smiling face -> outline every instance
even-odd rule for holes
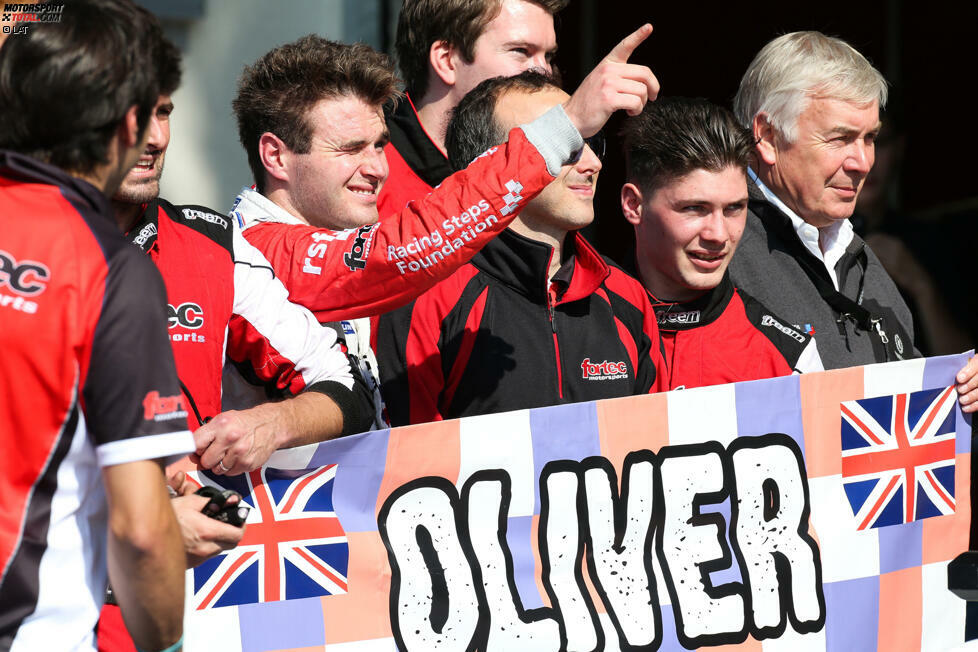
[[[636,257],[642,284],[660,300],[688,301],[717,286],[722,279],[745,227],[748,199],[746,176],[741,167],[729,166],[718,172],[699,169],[668,182],[650,195],[643,197],[638,187],[630,183],[622,188],[622,206],[626,219],[636,227]]]
[[[822,227],[851,216],[855,206],[858,193],[874,162],[874,143],[880,128],[877,101],[859,104],[823,97],[814,97],[798,118],[796,142],[789,143],[773,130],[758,143],[758,153],[762,161],[762,180],[780,199],[800,217],[813,226]]]
[[[517,219],[532,230],[557,235],[579,229],[591,223],[594,218],[593,202],[597,178],[602,165],[600,160],[590,148],[585,146],[580,158],[576,163],[563,166],[559,175],[536,197],[527,203]],[[520,124],[529,123],[557,104],[565,102],[570,97],[564,92],[552,86],[536,92],[514,90],[503,93],[497,102],[494,115],[497,125],[506,131]]]
[[[136,163],[127,174],[113,196],[114,201],[127,204],[141,204],[149,202],[157,198],[160,191],[160,179],[163,171],[165,154],[170,140],[170,115],[173,110],[173,104],[169,95],[161,95],[158,99],[146,128],[146,145]]]
[[[290,210],[311,225],[335,229],[355,228],[378,221],[377,196],[390,171],[383,149],[390,138],[379,106],[372,106],[359,97],[345,95],[335,98],[320,100],[306,115],[313,132],[309,152],[304,154],[289,152],[287,191]]]
[[[467,63],[459,53],[455,53],[456,77],[453,92],[459,100],[482,81],[499,76],[512,76],[532,68],[548,73],[552,73],[551,62],[557,47],[553,16],[539,5],[525,0],[503,0],[499,13],[486,27],[475,43],[473,61]]]

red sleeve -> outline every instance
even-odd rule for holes
[[[384,313],[406,304],[458,269],[513,220],[523,206],[553,180],[541,156],[519,128],[512,130],[507,143],[491,149],[464,170],[451,176],[428,196],[408,204],[399,214],[356,230],[336,231],[306,226],[260,223],[245,229],[246,238],[266,255],[289,291],[291,300],[311,309],[320,321],[357,318]]]

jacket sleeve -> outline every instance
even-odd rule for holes
[[[288,291],[275,276],[271,265],[259,251],[245,240],[239,229],[234,228],[233,240],[234,258],[234,296],[231,319],[228,328],[227,356],[238,366],[245,368],[245,374],[280,393],[295,395],[304,390],[318,391],[330,397],[342,410],[345,434],[369,429],[373,414],[369,399],[365,401],[366,387],[357,367],[351,363],[332,329],[322,327],[308,310],[288,301]]]
[[[404,305],[458,269],[513,220],[523,206],[549,184],[581,139],[561,110],[552,110],[531,124],[511,130],[508,142],[492,148],[463,170],[452,175],[425,198],[409,203],[400,213],[355,230],[337,231],[306,226],[290,226],[285,231],[275,224],[259,223],[245,229],[246,237],[269,257],[290,293],[291,299],[313,311],[321,322],[377,315]]]

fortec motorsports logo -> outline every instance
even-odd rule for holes
[[[65,3],[3,3],[3,9],[0,20],[3,24],[3,34],[26,34],[28,25],[32,23],[60,23]]]
[[[582,362],[581,366],[583,379],[590,380],[614,380],[628,377],[628,368],[626,362],[610,362],[606,360],[599,363],[592,363],[590,358],[585,358]]]

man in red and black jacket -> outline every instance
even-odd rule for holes
[[[565,165],[556,179],[524,207],[512,225],[457,272],[404,308],[380,317],[377,334],[383,393],[394,425],[652,392],[662,364],[654,315],[642,285],[616,267],[608,264],[577,231],[594,220],[593,197],[603,146],[591,138],[575,162]],[[568,98],[550,78],[533,70],[514,77],[491,79],[479,85],[457,106],[447,137],[450,160],[458,169],[498,143],[512,125],[529,122]]]
[[[746,171],[753,142],[728,111],[704,101],[672,98],[648,105],[641,115],[627,119],[624,129],[629,177],[621,192],[622,209],[627,220],[634,225],[636,236],[635,270],[653,300],[669,374],[666,390],[759,379],[823,369],[813,339],[799,328],[778,317],[731,283],[727,269],[745,225],[748,199]]]
[[[155,263],[166,286],[166,325],[196,446],[195,461],[215,474],[233,475],[259,468],[278,449],[369,430],[373,423],[373,405],[362,378],[340,345],[334,332],[323,328],[309,311],[288,301],[288,292],[259,251],[250,245],[228,217],[203,206],[177,206],[157,197],[170,135],[171,93],[179,85],[179,54],[172,49],[158,59],[163,89],[150,117],[146,147],[111,199],[115,220],[127,239]],[[190,481],[179,485],[182,496],[172,501],[183,532],[187,565],[192,566],[237,545],[244,530],[212,519],[199,512],[208,499],[194,495]],[[105,652],[123,652],[135,649],[117,608],[106,606],[102,611],[98,634],[99,649]],[[232,362],[241,373],[231,372],[222,376],[226,361]]]

